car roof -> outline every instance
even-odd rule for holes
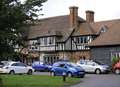
[[[18,61],[9,61],[5,64],[10,64],[10,65],[14,63],[21,63]]]

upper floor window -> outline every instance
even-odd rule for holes
[[[100,33],[105,33],[107,30],[108,29],[107,26],[103,25],[100,30],[99,33],[102,34]]]
[[[49,44],[54,44],[54,37],[49,37]]]
[[[47,37],[45,37],[44,40],[44,45],[47,45]]]
[[[83,36],[79,37],[74,37],[74,42],[78,43],[76,44],[80,44],[87,43],[88,42],[87,37],[88,36]]]
[[[42,46],[50,45],[55,43],[55,38],[53,37],[42,37],[38,39],[38,44]]]

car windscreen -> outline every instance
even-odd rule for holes
[[[105,64],[99,61],[93,61],[96,63],[100,65],[105,65]]]
[[[73,64],[67,64],[68,67],[75,67],[75,65]]]

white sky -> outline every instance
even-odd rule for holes
[[[120,0],[49,0],[45,3],[44,3],[42,8],[43,8],[42,12],[39,12],[44,14],[45,15],[39,18],[44,18],[56,16],[65,15],[69,14],[69,7],[72,6],[77,6],[79,7],[78,14],[80,17],[85,18],[85,11],[87,10],[91,10],[95,12],[95,21],[108,20],[115,19],[119,19],[120,17]]]

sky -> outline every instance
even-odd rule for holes
[[[69,7],[72,6],[77,6],[79,7],[78,11],[78,15],[83,18],[85,19],[85,11],[87,10],[91,10],[95,12],[95,21],[102,21],[106,20],[119,19],[120,17],[120,0],[48,0],[48,1],[44,3],[42,8],[43,8],[42,12],[40,12],[44,14],[45,15],[38,17],[41,18],[46,18],[56,16],[66,15],[69,14]]]

